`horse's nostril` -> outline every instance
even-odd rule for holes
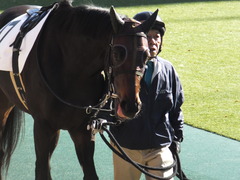
[[[125,115],[131,118],[136,117],[134,116],[138,113],[136,112],[139,112],[139,104],[135,102],[136,103],[130,103],[126,101],[122,101],[120,105],[124,114]]]

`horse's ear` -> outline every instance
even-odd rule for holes
[[[113,6],[111,6],[110,11],[110,17],[113,29],[116,34],[117,34],[122,26],[123,26],[124,22],[121,18],[116,12]]]
[[[153,26],[158,14],[158,10],[159,12],[158,8],[150,17],[139,26],[137,28],[141,29],[143,32],[147,33],[151,28]]]

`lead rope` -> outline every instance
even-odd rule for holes
[[[94,132],[94,137],[96,133],[99,132],[101,137],[108,147],[116,154],[121,158],[126,161],[133,165],[135,167],[140,171],[150,177],[160,180],[168,180],[176,176],[178,169],[178,158],[173,153],[174,161],[170,166],[169,166],[161,168],[152,167],[148,166],[145,166],[134,161],[125,153],[115,138],[106,126],[115,126],[120,124],[121,122],[122,121],[112,122],[107,122],[107,120],[99,118],[98,119],[92,120],[92,125],[88,127],[91,128],[92,128],[92,132]],[[173,168],[173,174],[167,177],[160,177],[152,174],[147,171],[148,170],[168,170],[172,168]],[[118,150],[118,151],[113,147],[105,137],[103,134],[104,131],[108,134],[111,140],[116,146]]]
[[[109,66],[107,66],[108,70],[107,68],[107,91],[99,101],[99,103],[93,106],[89,105],[90,106],[81,106],[70,103],[58,96],[49,85],[46,80],[45,76],[43,75],[39,60],[38,55],[38,50],[39,48],[37,48],[37,53],[36,57],[37,61],[37,65],[40,76],[43,82],[47,88],[51,93],[54,97],[64,104],[70,107],[82,110],[85,110],[86,114],[91,114],[93,110],[96,111],[92,117],[93,118],[95,118],[100,111],[111,112],[114,110],[112,109],[102,109],[106,104],[110,98],[117,98],[117,96],[114,92],[114,90],[112,87],[111,76],[112,72],[112,68]],[[106,54],[105,60],[106,58],[108,62],[109,60],[110,62],[110,47],[108,51]],[[38,47],[38,45],[36,46]]]

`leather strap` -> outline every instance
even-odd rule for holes
[[[15,74],[12,72],[10,72],[10,75],[14,88],[19,99],[25,108],[28,110],[27,103],[26,105],[25,92],[26,94],[25,89],[22,79],[22,78],[20,74]]]
[[[19,72],[19,61],[18,63],[20,49],[23,39],[27,33],[37,25],[48,12],[48,10],[54,7],[55,6],[56,8],[55,4],[51,5],[51,6],[39,9],[35,9],[30,11],[28,9],[27,14],[29,15],[27,19],[25,21],[20,28],[20,31],[16,37],[15,41],[13,42],[11,46],[13,47],[12,60],[12,64],[13,72],[10,72],[10,75],[14,88],[19,99],[26,109],[28,110],[28,109],[25,96],[26,93],[24,85],[22,79],[21,75]]]

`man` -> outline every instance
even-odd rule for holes
[[[134,119],[125,122],[118,126],[111,127],[111,131],[116,139],[123,149],[131,159],[141,164],[153,167],[165,167],[171,165],[174,160],[171,152],[169,149],[170,145],[174,142],[179,145],[183,138],[183,115],[180,107],[182,105],[184,98],[181,83],[175,70],[171,63],[157,56],[161,52],[162,42],[165,31],[165,25],[159,16],[158,16],[153,27],[147,34],[150,52],[150,56],[144,76],[141,82],[141,87],[140,96],[142,103],[142,108],[139,116]],[[115,154],[113,155],[114,167],[114,180],[138,180],[142,173],[129,163],[123,160]],[[133,18],[141,22],[146,20],[151,16],[152,12],[142,12],[135,15]],[[157,171],[149,170],[149,172],[155,175],[163,177],[168,177],[173,173],[173,169],[165,171]],[[153,179],[146,175],[147,180]]]

